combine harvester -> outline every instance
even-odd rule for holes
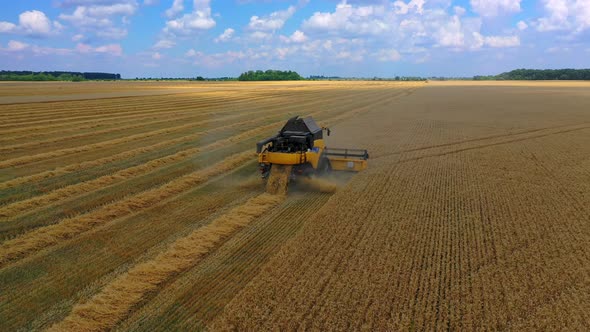
[[[324,130],[330,136],[330,129],[318,126],[311,117],[303,118],[296,116],[287,121],[278,134],[257,143],[257,153],[262,177],[267,180],[266,191],[273,194],[286,194],[289,182],[294,181],[300,176],[309,177],[326,175],[333,171],[347,171],[358,172],[367,168],[368,150],[356,149],[328,148],[324,145],[323,134]]]

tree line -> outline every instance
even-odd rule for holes
[[[546,69],[542,70],[534,69],[518,69],[496,75],[484,76],[474,76],[473,80],[590,80],[590,69]]]
[[[241,74],[238,78],[239,81],[272,81],[295,80],[304,80],[297,72],[293,71],[267,70],[265,71],[259,70],[255,71],[248,71]]]
[[[25,71],[4,71],[0,71],[0,80],[3,81],[73,81],[96,80],[120,80],[122,75],[118,74],[95,72],[77,72],[55,71],[45,71],[41,72]]]

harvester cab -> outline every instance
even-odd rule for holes
[[[318,126],[316,122],[310,117],[302,118],[296,116],[290,119],[276,135],[261,141],[257,143],[257,151],[261,174],[263,178],[272,178],[268,181],[284,183],[286,193],[286,185],[290,180],[294,180],[299,176],[323,175],[333,171],[347,171],[358,172],[367,168],[368,150],[355,149],[329,148],[325,146],[323,136],[324,132],[329,136],[331,132],[328,128]],[[277,176],[287,178],[277,179],[272,179]]]

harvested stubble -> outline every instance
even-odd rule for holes
[[[304,177],[300,179],[300,183],[302,184],[305,189],[309,189],[315,191],[326,193],[332,193],[336,192],[338,188],[338,184],[325,178],[316,177],[310,178]]]
[[[140,194],[105,206],[92,212],[72,218],[62,220],[56,224],[40,228],[3,243],[0,247],[0,266],[19,258],[77,235],[101,224],[151,206],[161,201],[178,194],[206,181],[212,177],[225,173],[239,166],[252,159],[254,153],[247,151],[227,158],[220,162],[202,170],[197,171],[172,181],[160,187],[144,192]]]
[[[172,276],[191,267],[223,240],[239,229],[247,225],[255,219],[282,202],[285,197],[281,195],[271,195],[265,193],[251,199],[214,220],[209,224],[174,242],[170,247],[150,261],[135,266],[109,284],[86,303],[75,306],[70,315],[61,322],[53,326],[49,331],[102,331],[111,328],[129,313],[134,306],[141,302],[144,297]]]

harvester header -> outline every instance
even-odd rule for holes
[[[280,131],[275,135],[257,143],[256,149],[262,177],[266,179],[273,173],[288,177],[287,179],[279,180],[273,179],[269,182],[287,183],[295,179],[299,176],[319,176],[327,174],[333,171],[345,171],[358,172],[367,168],[368,150],[358,149],[326,148],[323,137],[324,132],[329,136],[331,132],[328,128],[319,126],[311,117],[302,118],[296,116],[289,119]]]

